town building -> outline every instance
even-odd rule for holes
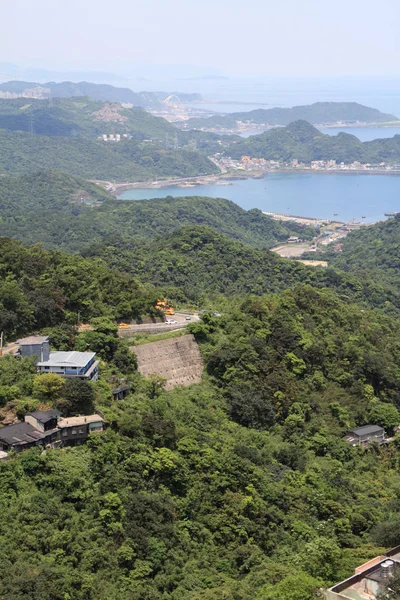
[[[25,422],[30,424],[38,430],[44,432],[57,428],[58,421],[61,417],[61,413],[56,409],[52,409],[45,411],[36,411],[26,414],[24,418]]]
[[[77,378],[94,381],[98,380],[98,369],[99,361],[95,360],[95,353],[89,352],[80,352],[74,351],[68,352],[59,351],[55,352],[50,352],[48,360],[37,362],[38,371],[42,373],[54,373],[67,378]]]
[[[17,339],[18,349],[14,355],[22,357],[36,356],[39,361],[45,361],[49,360],[50,348],[49,336],[30,336],[22,339],[18,340]]]
[[[356,568],[353,576],[333,586],[326,591],[326,600],[377,600],[381,595],[385,593],[387,587],[390,587],[390,581],[396,572],[400,567],[400,546],[398,546]]]
[[[382,427],[375,425],[367,425],[349,430],[345,439],[349,443],[353,446],[360,446],[364,447],[371,444],[372,442],[376,442],[381,445],[386,439],[386,435],[385,431]]]
[[[37,430],[31,423],[25,421],[24,422],[11,425],[0,428],[0,450],[7,452],[12,451],[19,452],[35,446],[51,446],[60,439],[59,435],[60,431],[57,427],[46,431]]]
[[[49,447],[54,448],[63,445],[80,445],[86,441],[90,433],[104,430],[104,417],[100,414],[62,418],[60,413],[56,408],[46,411],[35,411],[26,414],[24,422],[18,423],[0,428],[0,446],[1,458],[6,458],[9,451],[19,452],[37,446]]]
[[[58,421],[58,426],[61,431],[61,441],[66,444],[71,445],[80,445],[87,440],[89,434],[93,432],[100,432],[104,430],[104,418],[99,414],[93,414],[95,415],[68,417],[70,418],[63,418]]]

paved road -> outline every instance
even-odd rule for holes
[[[176,313],[175,315],[167,316],[166,320],[170,322],[160,323],[153,323],[133,324],[128,327],[122,327],[118,330],[127,331],[139,331],[145,329],[155,329],[153,330],[162,329],[160,330],[174,329],[178,325],[182,326],[186,326],[195,321],[199,321],[200,317],[197,313],[190,314],[191,318],[190,320],[185,319],[189,314],[181,313]]]

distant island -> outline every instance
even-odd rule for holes
[[[400,127],[400,119],[394,115],[383,113],[379,110],[362,105],[355,102],[318,102],[311,105],[297,106],[289,108],[258,109],[246,112],[236,112],[226,115],[217,115],[206,118],[191,118],[183,124],[183,129],[200,129],[204,131],[223,132],[239,132],[255,126],[267,128],[289,125],[292,121],[303,120],[315,125],[332,125],[343,124],[352,125],[361,124],[365,125],[380,124],[390,124],[397,123]]]

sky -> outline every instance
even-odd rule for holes
[[[18,65],[63,70],[101,70],[129,74],[140,67],[144,70],[177,68],[177,72],[191,70],[198,75],[212,73],[233,76],[318,76],[369,75],[400,76],[400,36],[398,32],[400,17],[400,0],[334,0],[330,2],[317,0],[141,0],[14,0],[2,4],[1,19],[0,60]]]

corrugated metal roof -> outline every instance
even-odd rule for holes
[[[350,430],[349,432],[354,434],[355,435],[360,436],[383,432],[385,430],[381,427],[376,425],[368,425]]]
[[[46,366],[53,367],[77,367],[81,368],[87,365],[90,360],[95,357],[95,353],[89,352],[83,352],[73,351],[69,352],[57,351],[50,353],[48,361],[40,362],[36,363],[38,367]]]

